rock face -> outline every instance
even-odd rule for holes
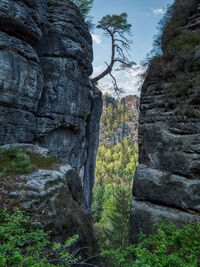
[[[20,197],[20,206],[32,213],[39,218],[43,211],[47,216],[46,222],[41,218],[42,222],[56,232],[58,237],[67,236],[75,232],[80,235],[81,245],[92,247],[97,254],[97,248],[91,225],[90,216],[87,209],[91,203],[92,188],[94,183],[94,173],[96,154],[98,146],[99,124],[102,106],[101,94],[99,90],[93,87],[89,79],[92,69],[92,39],[77,7],[69,0],[57,0],[53,1],[41,0],[0,0],[0,7],[0,145],[5,145],[11,143],[26,143],[26,147],[33,145],[42,147],[38,151],[62,158],[66,166],[61,166],[56,170],[39,170],[27,176],[21,176],[15,184],[8,185],[10,191],[5,187],[4,195],[12,197]]]
[[[142,90],[139,123],[139,162],[134,179],[133,190],[133,198],[131,212],[131,242],[134,243],[138,241],[138,235],[140,231],[150,234],[153,230],[152,224],[156,222],[159,218],[172,220],[177,226],[189,223],[195,223],[200,220],[200,103],[200,6],[198,1],[189,1],[183,0],[174,2],[176,3],[169,9],[166,25],[164,27],[162,38],[162,47],[163,55],[156,58],[151,62]]]
[[[19,142],[37,144],[50,150],[52,154],[67,160],[70,165],[76,169],[81,177],[88,206],[91,202],[91,189],[94,182],[94,177],[93,173],[98,142],[99,121],[101,113],[101,95],[98,89],[92,87],[88,77],[92,71],[92,42],[91,37],[76,7],[68,0],[49,1],[45,0],[1,0],[0,5],[0,130],[0,146],[12,142]]]

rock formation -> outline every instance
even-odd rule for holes
[[[49,149],[55,155],[67,159],[69,164],[76,168],[81,177],[88,206],[91,201],[91,189],[94,182],[93,172],[98,141],[99,120],[101,113],[101,95],[99,91],[91,86],[89,79],[92,69],[92,42],[91,37],[81,17],[79,12],[71,2],[66,0],[49,1],[43,0],[22,0],[18,1],[10,0],[1,0],[0,5],[0,130],[0,146],[12,142],[33,143]]]
[[[77,7],[69,0],[0,0],[0,130],[0,146],[13,142],[37,145],[48,150],[50,155],[54,155],[63,159],[67,166],[59,167],[62,169],[55,171],[39,171],[21,179],[25,181],[33,190],[25,197],[24,208],[38,208],[35,200],[45,198],[49,204],[49,213],[55,217],[58,223],[55,227],[66,230],[66,235],[72,226],[79,228],[78,233],[85,239],[84,244],[95,247],[94,242],[94,237],[89,238],[89,244],[85,233],[91,230],[91,226],[86,226],[91,220],[86,218],[88,213],[86,208],[85,199],[89,208],[91,201],[92,188],[94,183],[94,173],[96,153],[98,144],[99,123],[102,103],[100,91],[92,86],[89,79],[92,69],[91,63],[93,58],[91,37]],[[49,200],[47,196],[52,194],[47,190],[52,182],[52,188],[63,189],[56,196],[57,199]],[[53,208],[61,206],[59,218],[57,216],[57,211]],[[19,192],[23,191],[23,188],[19,187]],[[83,229],[79,227],[82,222]],[[82,187],[84,191],[84,198],[82,192]],[[83,230],[84,226],[89,230]]]
[[[141,93],[141,101],[139,123],[139,162],[134,179],[133,190],[133,196],[131,212],[131,242],[134,243],[138,241],[138,235],[141,230],[148,235],[154,231],[152,226],[159,218],[172,220],[178,227],[188,223],[195,223],[200,220],[200,8],[199,1],[193,0],[189,1],[185,0],[175,2],[168,12],[161,40],[163,55],[153,59],[149,67],[145,81]]]

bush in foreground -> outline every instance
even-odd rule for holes
[[[170,221],[167,226],[161,221],[155,225],[157,229],[157,233],[146,238],[142,242],[141,240],[137,246],[133,245],[124,250],[120,249],[109,251],[104,251],[103,255],[108,262],[109,267],[173,267],[196,267],[200,266],[200,223],[196,225],[186,225],[180,229],[176,229],[174,224]]]
[[[72,264],[79,261],[81,259],[75,255],[72,255],[69,251],[70,246],[78,240],[78,236],[68,238],[64,244],[58,243],[51,243],[49,234],[42,229],[35,226],[28,216],[26,216],[20,209],[15,209],[11,214],[5,209],[0,212],[0,266],[4,267],[8,266],[12,266],[27,267],[25,266],[40,267],[69,266]],[[56,265],[52,264],[55,262],[59,264]]]

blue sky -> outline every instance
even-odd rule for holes
[[[109,14],[119,14],[125,12],[128,14],[128,22],[132,24],[132,36],[128,38],[132,41],[132,49],[130,55],[130,59],[134,61],[139,65],[140,63],[145,57],[152,47],[153,37],[157,32],[157,28],[159,20],[161,19],[164,13],[166,6],[172,4],[175,0],[94,0],[93,7],[90,14],[94,17],[94,22],[97,23],[104,15]],[[104,69],[105,65],[105,61],[109,62],[110,52],[110,44],[109,39],[104,36],[102,30],[95,29],[93,33],[93,39],[94,59],[93,63],[94,69],[94,76]],[[137,89],[137,83],[139,78],[137,76],[138,71],[134,72],[128,74],[124,72],[120,73],[115,73],[118,77],[120,85],[122,84],[125,90],[127,90],[127,94],[138,94]],[[108,77],[101,81],[100,85],[106,92],[111,86],[111,81]]]

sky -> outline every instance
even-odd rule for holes
[[[141,62],[152,48],[153,38],[158,33],[157,27],[160,20],[164,15],[167,5],[171,5],[175,0],[94,0],[93,7],[90,13],[90,15],[94,17],[94,22],[95,24],[104,16],[108,14],[120,14],[124,12],[128,13],[128,23],[132,24],[131,35],[128,39],[132,41],[129,59],[137,63],[136,69],[128,72],[122,71],[114,72],[116,78],[117,78],[119,87],[125,90],[126,94],[134,94],[139,95],[140,93],[138,90],[141,81],[140,74],[143,70],[141,66]],[[94,71],[92,76],[95,76],[105,69],[106,66],[104,62],[109,62],[111,47],[110,40],[104,35],[102,30],[98,29],[94,29],[92,33],[93,41],[94,58],[93,65]],[[103,92],[109,91],[112,87],[112,79],[108,76],[101,80],[98,85]]]

